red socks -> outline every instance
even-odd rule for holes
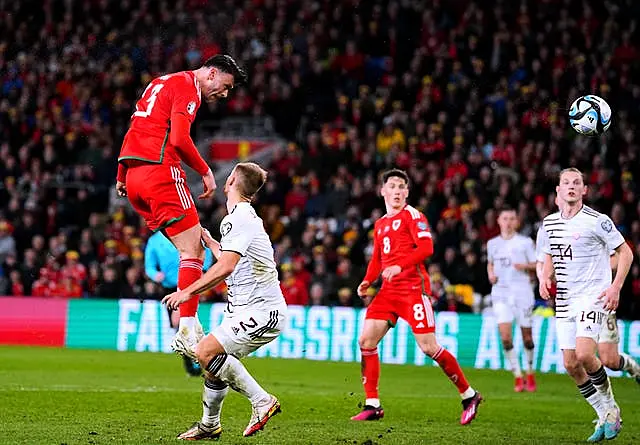
[[[184,289],[199,279],[202,275],[203,262],[197,258],[190,259],[181,259],[180,262],[178,274],[178,289]],[[191,299],[179,306],[180,317],[196,317],[199,300],[199,295],[194,295]]]
[[[367,399],[378,399],[378,387],[380,375],[380,363],[377,348],[369,349],[361,348],[361,369],[362,377],[365,393]]]
[[[443,371],[456,386],[461,394],[465,392],[470,386],[455,357],[449,352],[445,348],[441,347],[434,355],[432,358],[436,361]]]

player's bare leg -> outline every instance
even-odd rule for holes
[[[189,228],[178,233],[172,233],[178,228],[167,228],[167,234],[172,242],[176,247],[180,255],[180,264],[178,274],[178,289],[184,289],[201,278],[205,252],[201,242],[202,229],[199,223]],[[179,306],[179,312],[180,316],[178,332],[172,344],[174,350],[183,350],[185,354],[194,359],[196,358],[193,352],[196,345],[203,337],[204,333],[197,317],[199,297],[197,295]]]
[[[598,343],[598,354],[603,365],[608,368],[614,371],[625,371],[640,384],[640,366],[634,358],[625,353],[619,352],[619,347],[618,343]]]
[[[483,401],[481,394],[474,390],[469,384],[455,357],[437,342],[436,337],[434,333],[427,333],[423,334],[414,334],[417,342],[423,352],[437,362],[440,367],[447,376],[456,386],[462,399],[463,410],[461,416],[460,423],[464,425],[468,424],[476,417],[478,405]]]
[[[364,327],[360,336],[359,341],[361,356],[361,366],[362,380],[366,398],[364,406],[361,412],[350,419],[360,421],[369,420],[377,420],[383,418],[384,412],[379,401],[378,387],[380,375],[380,365],[377,347],[378,344],[390,328],[389,322],[385,320],[369,319],[365,319]]]
[[[534,371],[535,344],[533,343],[532,328],[530,327],[521,327],[521,331],[523,340],[524,347],[527,359],[526,378],[525,385],[525,389],[530,392],[535,392],[537,388]]]
[[[243,435],[250,436],[263,429],[270,418],[281,411],[279,400],[265,391],[248,372],[241,362],[235,357],[226,353],[223,347],[213,334],[209,334],[200,341],[196,347],[195,352],[202,367],[205,371],[205,379],[210,381],[209,389],[225,392],[216,394],[210,393],[210,399],[214,404],[205,409],[204,405],[203,421],[214,422],[217,416],[218,421],[223,398],[226,394],[225,389],[215,382],[220,380],[249,399],[252,406],[252,417]],[[205,388],[205,401],[207,396]]]
[[[596,355],[597,344],[593,339],[586,337],[577,337],[576,342],[576,357],[587,373],[591,382],[603,399],[607,407],[605,418],[600,420],[604,422],[604,431],[606,439],[612,439],[617,436],[621,428],[620,421],[620,411],[615,402],[611,385],[609,378],[602,364]]]
[[[604,425],[602,420],[606,417],[607,410],[607,406],[604,400],[591,381],[584,368],[578,360],[574,349],[566,349],[562,351],[563,353],[563,363],[567,372],[575,382],[580,393],[592,407],[595,411],[598,417],[598,421],[596,425],[594,433],[588,439],[589,442],[598,442],[604,438]]]
[[[514,349],[512,334],[513,323],[499,323],[498,328],[505,356],[509,363],[514,376],[514,392],[520,392],[524,391],[524,381],[518,355]]]

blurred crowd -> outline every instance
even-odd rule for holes
[[[290,303],[356,306],[364,303],[354,294],[371,251],[371,228],[384,209],[377,193],[379,172],[391,167],[404,168],[412,178],[410,202],[428,216],[434,236],[436,250],[428,265],[436,307],[441,310],[478,311],[476,295],[486,295],[491,290],[486,276],[486,240],[498,234],[495,210],[507,204],[517,209],[523,234],[533,237],[542,218],[554,210],[554,188],[560,168],[574,166],[584,170],[589,185],[588,204],[609,215],[634,249],[636,258],[624,291],[619,316],[640,319],[640,201],[636,195],[639,168],[636,124],[640,119],[640,34],[637,28],[640,3],[634,0],[497,0],[490,2],[423,0],[373,1],[351,0],[91,1],[47,0],[40,2],[0,2],[0,294],[23,295],[158,298],[160,289],[144,272],[144,245],[149,233],[124,204],[109,212],[109,191],[115,181],[116,157],[136,98],[153,75],[196,67],[210,55],[224,51],[236,57],[250,72],[249,84],[236,90],[228,102],[202,106],[197,119],[209,120],[231,115],[270,115],[287,143],[270,164],[270,180],[256,203],[275,246],[284,291]],[[612,129],[601,139],[578,137],[567,125],[566,110],[575,97],[588,93],[599,94],[609,102],[614,112]],[[220,202],[199,203],[203,224],[215,230],[226,209]],[[224,299],[223,290],[209,298]]]

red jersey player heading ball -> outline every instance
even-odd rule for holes
[[[367,308],[364,326],[359,341],[362,358],[362,378],[366,396],[365,407],[351,420],[376,420],[385,416],[378,395],[380,367],[377,345],[400,317],[408,322],[422,351],[438,363],[444,372],[457,387],[462,398],[463,410],[460,421],[465,426],[475,418],[478,406],[482,400],[481,395],[470,387],[455,357],[438,344],[435,335],[435,319],[429,298],[430,284],[424,262],[433,252],[433,243],[427,219],[421,212],[407,204],[409,189],[409,178],[403,170],[394,169],[383,173],[381,193],[384,200],[387,213],[375,223],[373,253],[363,281],[358,288],[358,294],[363,298],[371,284],[381,275],[383,281],[381,289]]]
[[[235,85],[246,81],[246,74],[229,55],[217,55],[210,58],[199,69],[168,74],[153,79],[137,102],[120,154],[116,188],[119,196],[127,196],[135,211],[145,219],[147,226],[154,231],[162,231],[173,242],[180,254],[178,288],[185,289],[202,275],[204,252],[201,242],[202,230],[197,212],[181,164],[182,160],[203,177],[204,191],[200,199],[209,198],[217,188],[212,171],[199,153],[190,136],[190,128],[201,103],[201,98],[210,103],[226,97]],[[180,326],[172,347],[182,343],[192,350],[204,333],[197,319],[198,295],[180,306]]]

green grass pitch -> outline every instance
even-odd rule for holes
[[[465,370],[471,382],[486,397],[474,422],[465,428],[459,425],[460,401],[454,388],[438,368],[383,365],[380,389],[386,416],[381,422],[353,423],[348,418],[357,412],[362,397],[358,364],[271,359],[247,359],[246,366],[268,390],[280,398],[283,412],[271,420],[265,429],[253,438],[243,438],[241,434],[250,416],[250,406],[244,398],[231,392],[223,408],[223,434],[220,444],[488,444],[582,444],[592,431],[593,411],[581,398],[566,375],[540,375],[538,394],[513,394],[511,375],[504,371]],[[200,418],[202,379],[185,377],[178,357],[163,354],[11,347],[0,347],[0,444],[147,444],[180,443],[174,437]],[[623,410],[624,428],[614,444],[640,444],[640,386],[630,379],[614,379],[614,390]]]

